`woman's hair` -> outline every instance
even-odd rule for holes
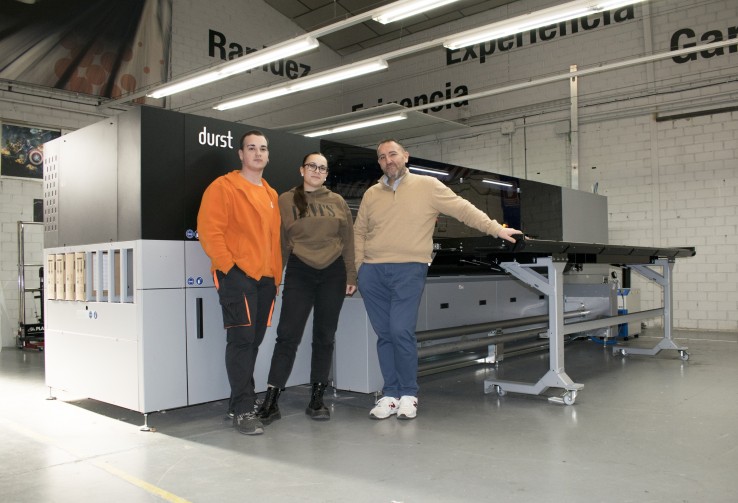
[[[299,212],[299,218],[304,218],[307,214],[307,200],[304,189],[304,185],[302,183],[295,187],[295,193],[293,199],[294,203],[297,208]],[[313,152],[306,155],[303,159],[301,166],[304,166],[308,158],[313,155],[318,155],[324,157],[322,153],[318,152]]]

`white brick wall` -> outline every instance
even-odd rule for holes
[[[0,181],[0,334],[2,338],[2,346],[15,346],[19,317],[19,298],[18,265],[19,264],[17,221],[33,221],[33,199],[42,199],[42,182],[38,180],[29,180],[3,177]],[[25,264],[41,264],[43,253],[43,230],[41,225],[27,225],[25,229]],[[37,315],[40,311],[40,305],[29,292],[26,296],[26,323],[37,323]],[[38,266],[25,268],[26,276],[26,288],[35,288],[39,287]]]
[[[674,307],[674,322],[677,327],[710,330],[736,330],[738,326],[738,260],[735,251],[738,240],[738,182],[736,159],[738,155],[738,115],[733,112],[658,123],[647,115],[635,120],[619,120],[585,127],[582,132],[581,175],[582,187],[589,187],[597,181],[600,193],[608,197],[611,242],[644,246],[695,246],[697,253],[695,257],[677,261],[675,266]],[[643,299],[644,308],[653,308],[660,300],[660,291],[640,279],[637,284],[644,292]],[[633,141],[632,131],[636,131],[640,141]],[[597,136],[597,142],[588,140]]]

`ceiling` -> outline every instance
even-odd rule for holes
[[[512,3],[517,0],[461,0],[449,5],[393,23],[386,25],[373,21],[368,21],[344,30],[320,37],[320,41],[339,54],[345,56],[373,46],[433,28],[447,23],[507,4]],[[397,0],[263,0],[270,6],[308,32],[334,23],[355,15],[392,3]]]

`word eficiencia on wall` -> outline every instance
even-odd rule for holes
[[[635,18],[633,6],[631,6],[609,11],[602,11],[596,14],[573,19],[527,31],[518,33],[459,49],[446,49],[446,65],[448,66],[478,59],[480,64],[487,62],[487,57],[498,53],[502,53],[525,46],[550,41],[556,38],[609,26],[611,24],[629,21]]]
[[[403,106],[407,108],[415,107],[433,103],[437,101],[442,101],[469,95],[469,88],[465,85],[459,85],[454,87],[451,82],[446,82],[444,90],[437,90],[428,94],[422,93],[411,98],[409,97],[386,102],[389,103],[395,103]],[[433,112],[439,112],[445,109],[450,109],[454,107],[462,107],[468,105],[468,100],[457,101],[457,102],[434,106],[429,107],[422,110],[424,113]],[[351,107],[351,112],[365,108],[365,103],[357,103]],[[379,106],[385,104],[383,98],[379,98],[375,106]]]
[[[227,43],[226,35],[210,28],[208,31],[208,53],[210,57],[217,57],[223,60],[230,60],[255,52],[259,49],[246,47],[234,42]],[[307,76],[310,72],[312,66],[297,62],[291,59],[281,59],[261,66],[263,72],[270,72],[274,75],[285,76],[292,80]]]

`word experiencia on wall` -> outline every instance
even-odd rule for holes
[[[697,46],[697,34],[693,29],[687,28],[683,28],[673,33],[670,40],[670,48],[672,51]],[[703,33],[699,38],[700,42],[707,43],[720,42],[724,40],[736,39],[738,36],[738,26],[727,27],[725,34],[719,30],[710,30]],[[711,50],[706,50],[683,55],[672,58],[674,62],[680,64],[695,61],[700,57],[707,59],[717,56],[721,56],[725,54],[725,46]],[[729,53],[734,53],[738,52],[738,45],[731,45],[727,47]]]
[[[209,29],[208,32],[208,53],[210,57],[217,57],[223,60],[231,60],[244,55],[255,52],[259,49],[243,46],[240,44],[233,42],[228,43],[225,34]],[[270,72],[275,75],[281,76],[285,76],[293,80],[298,78],[307,76],[311,70],[311,66],[297,62],[291,59],[281,59],[264,65],[261,67],[264,72]]]
[[[498,53],[503,53],[513,49],[542,42],[550,41],[556,38],[578,33],[582,31],[589,31],[608,26],[614,23],[619,23],[631,20],[635,18],[633,6],[623,8],[573,19],[504,37],[459,49],[446,49],[446,62],[447,66],[474,60],[478,60],[481,65],[487,61],[487,57]]]
[[[559,37],[608,26],[614,23],[619,23],[635,19],[633,5],[571,20],[512,35],[461,49],[446,49],[446,65],[449,66],[477,59],[481,63],[486,63],[487,57],[497,53],[502,53],[515,48],[547,41]],[[445,91],[435,91],[428,94],[422,93],[414,97],[391,101],[387,103],[396,103],[409,108],[468,95],[470,91],[466,85],[459,85],[453,88],[451,83],[447,81]],[[451,104],[447,104],[423,109],[424,113],[437,112],[454,107],[468,106],[468,99]],[[352,111],[364,108],[364,103],[352,105]],[[383,99],[379,98],[376,105],[383,105]]]
[[[422,93],[411,98],[410,97],[397,100],[389,101],[386,103],[396,103],[408,108],[418,106],[434,103],[434,102],[447,100],[468,95],[469,91],[467,85],[459,85],[454,88],[451,82],[446,82],[444,91],[437,90],[428,94]],[[462,107],[468,105],[468,100],[464,100],[453,103],[449,103],[444,105],[432,106],[422,110],[424,113],[433,112],[439,112],[445,109],[450,109],[453,107]],[[352,106],[351,110],[354,111],[365,108],[364,103],[359,103]],[[376,106],[384,104],[383,98],[378,98]]]

